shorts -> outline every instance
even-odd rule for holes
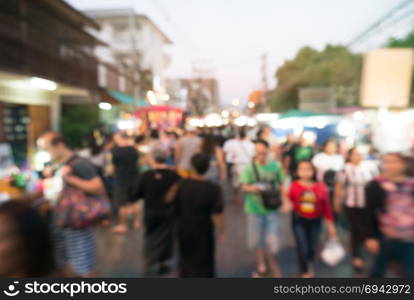
[[[265,215],[247,214],[247,245],[249,249],[262,249],[271,254],[276,254],[279,250],[278,232],[279,230],[279,216],[276,212],[272,212]]]
[[[121,207],[132,203],[136,201],[137,199],[136,193],[137,191],[137,182],[134,180],[133,182],[120,184],[116,183],[115,182],[113,196],[114,202],[117,207]]]
[[[91,229],[87,228],[88,229],[74,230],[75,229],[61,228],[55,225],[54,231],[54,235],[56,259],[58,268],[63,269],[67,266],[74,272],[76,276],[84,276],[90,274],[93,270],[96,264],[96,244],[94,234]]]

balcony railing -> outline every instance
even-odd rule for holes
[[[110,64],[101,62],[99,66],[99,84],[100,86],[108,89],[120,91],[124,93],[128,94],[132,96],[136,96],[139,83],[135,79],[134,81],[133,75],[129,72],[123,72],[119,70],[117,66]],[[125,84],[121,84],[121,80],[123,80]]]
[[[76,28],[67,23],[61,17],[53,16],[50,12],[42,11],[41,7],[30,1],[17,0],[11,1],[0,0],[0,70],[3,70],[24,75],[41,77],[78,87],[97,88],[97,59],[91,54],[96,41],[80,28]]]

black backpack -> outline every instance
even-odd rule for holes
[[[324,183],[331,189],[334,188],[336,181],[336,171],[332,170],[329,170],[325,172],[323,178]]]

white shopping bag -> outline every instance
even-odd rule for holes
[[[325,263],[330,266],[335,266],[339,263],[345,258],[346,254],[344,247],[341,244],[338,240],[330,240],[325,244],[324,248],[321,253],[321,257],[324,263]]]
[[[44,179],[43,183],[44,185],[44,192],[43,190],[44,198],[47,200],[52,204],[52,206],[56,205],[56,204],[63,189],[63,185],[64,185],[62,177],[57,174],[55,176],[50,178]]]

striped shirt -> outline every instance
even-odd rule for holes
[[[365,187],[367,183],[371,181],[374,177],[378,175],[379,171],[377,166],[374,162],[368,161],[364,161],[357,165],[347,163],[343,171],[338,173],[337,181],[345,186],[345,192],[344,205],[349,208],[363,208],[366,206],[365,191]]]
[[[377,180],[381,187],[386,193],[384,212],[379,215],[379,221],[380,231],[387,237],[407,242],[414,242],[414,179],[407,179],[403,184],[397,184],[380,177]]]

